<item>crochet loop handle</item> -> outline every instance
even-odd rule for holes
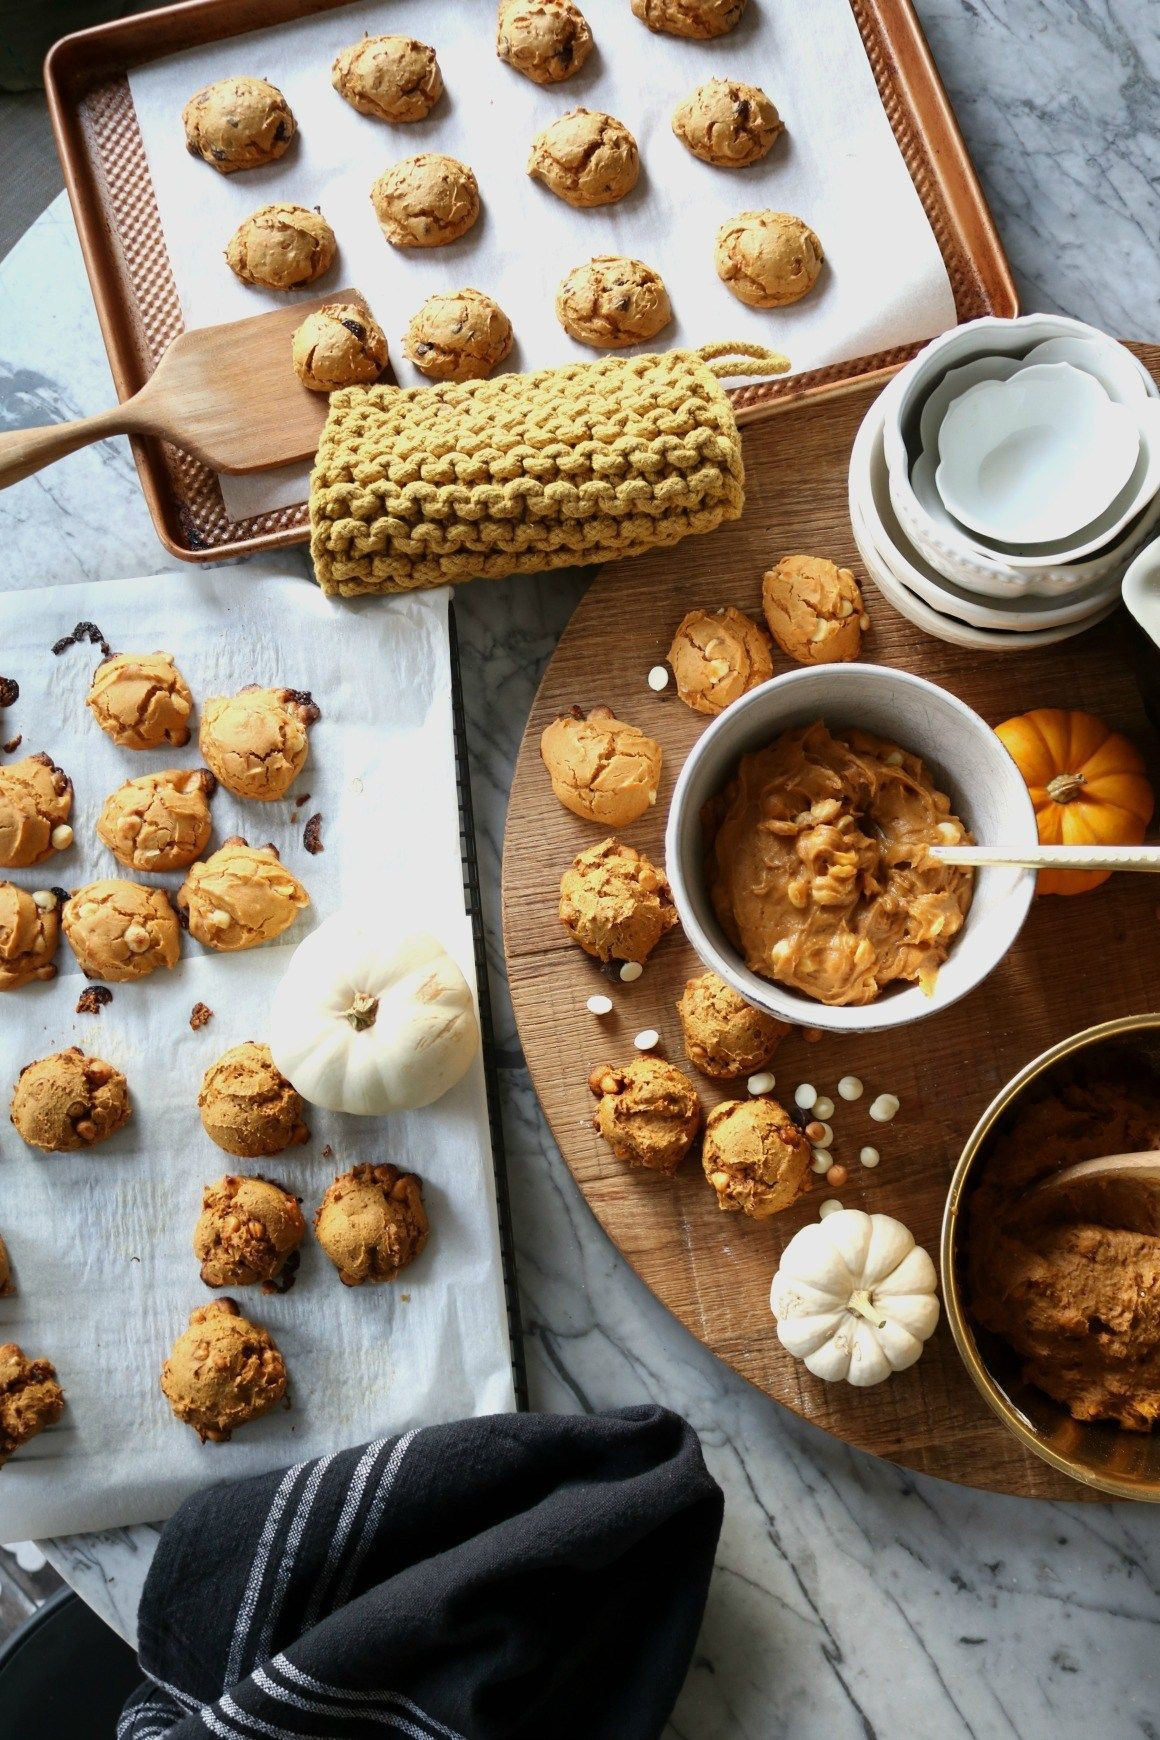
[[[786,356],[765,346],[749,341],[720,341],[698,347],[695,354],[706,363],[711,373],[719,379],[740,375],[775,375],[787,372],[791,363]]]

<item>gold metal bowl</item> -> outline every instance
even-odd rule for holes
[[[1080,1032],[1038,1056],[1005,1086],[988,1107],[966,1143],[952,1180],[942,1224],[941,1261],[944,1304],[956,1346],[976,1387],[994,1413],[1026,1447],[1061,1472],[1106,1494],[1160,1504],[1160,1431],[1148,1434],[1126,1431],[1113,1423],[1079,1423],[1058,1403],[1021,1379],[1017,1357],[1001,1340],[975,1327],[964,1297],[965,1207],[995,1138],[1029,1099],[1041,1096],[1068,1075],[1091,1068],[1093,1052],[1102,1049],[1119,1057],[1137,1057],[1153,1068],[1160,1067],[1160,1012],[1115,1020]]]

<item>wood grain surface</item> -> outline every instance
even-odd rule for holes
[[[674,1004],[700,963],[679,930],[663,941],[634,985],[614,982],[567,938],[557,918],[559,878],[576,853],[602,836],[557,803],[539,758],[539,734],[555,714],[604,702],[662,742],[665,761],[658,804],[622,837],[662,862],[664,821],[677,772],[706,720],[646,684],[648,668],[664,659],[673,630],[686,609],[730,603],[759,616],[761,573],[785,552],[823,553],[860,572],[846,508],[847,463],[853,437],[875,391],[861,385],[754,422],[745,432],[748,504],[740,521],[674,549],[603,569],[579,606],[542,680],[519,754],[508,810],[503,869],[504,935],[513,1005],[531,1077],[563,1156],[604,1229],[655,1294],[708,1347],[776,1401],[853,1445],[942,1478],[1008,1493],[1074,1499],[1096,1496],[1025,1451],[990,1414],[963,1370],[944,1321],[916,1367],[867,1392],[815,1380],[778,1343],[767,1295],[781,1250],[829,1194],[846,1205],[898,1215],[935,1257],[946,1188],[963,1143],[993,1094],[1036,1053],[1087,1024],[1160,1006],[1160,933],[1152,878],[1123,876],[1082,897],[1038,900],[1015,948],[988,980],[963,1002],[913,1027],[864,1037],[788,1035],[775,1062],[778,1096],[791,1105],[795,1086],[807,1080],[836,1100],[834,1157],[850,1167],[850,1181],[837,1193],[820,1183],[795,1207],[763,1225],[719,1210],[695,1153],[672,1182],[628,1170],[595,1135],[587,1077],[594,1064],[629,1059],[638,1030],[657,1027],[663,1055],[690,1070],[706,1108],[729,1095],[686,1063]],[[1088,708],[1133,737],[1160,778],[1160,751],[1130,676],[1121,614],[1059,647],[1011,654],[971,653],[931,639],[895,613],[866,581],[872,624],[863,657],[916,672],[949,688],[993,723],[1033,706]],[[870,1122],[868,1106],[884,1090],[898,1095],[902,1111],[889,1126]],[[847,1072],[863,1078],[867,1094],[853,1106],[838,1099],[836,1082]],[[584,1005],[596,990],[613,997],[614,1013],[599,1020]],[[864,1143],[881,1149],[881,1165],[871,1172],[857,1161]],[[1138,350],[1160,380],[1160,348]]]

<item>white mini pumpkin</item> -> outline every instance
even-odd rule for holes
[[[902,1223],[886,1215],[844,1209],[799,1230],[787,1244],[772,1283],[770,1301],[781,1343],[815,1375],[827,1381],[845,1381],[859,1387],[869,1387],[915,1363],[938,1321],[937,1277],[933,1262]]]
[[[363,1115],[381,1115],[424,1106],[437,1100],[462,1078],[479,1048],[479,1029],[471,991],[456,962],[436,939],[426,932],[406,934],[364,921],[360,915],[342,911],[325,921],[299,945],[278,988],[271,1017],[269,1045],[276,1066],[306,1100],[321,1108]]]

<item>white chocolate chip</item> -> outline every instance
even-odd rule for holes
[[[713,659],[708,666],[708,674],[711,680],[717,681],[729,674],[731,669],[729,661],[724,659]]]
[[[650,669],[647,680],[650,689],[659,694],[669,685],[669,672],[666,666],[656,665]]]
[[[864,632],[869,631],[871,624],[869,614],[863,614],[859,620],[860,629]]]
[[[644,1029],[636,1035],[633,1042],[636,1049],[642,1052],[649,1052],[658,1045],[660,1036],[656,1029]]]
[[[139,924],[130,924],[124,934],[124,941],[132,953],[139,954],[146,952],[150,946],[150,939],[147,930]]]
[[[900,1100],[892,1094],[882,1094],[875,1099],[869,1109],[869,1115],[874,1121],[886,1123],[892,1120],[900,1108]]]
[[[43,934],[37,934],[33,942],[33,952],[38,953],[44,952],[46,944],[46,940]]]
[[[859,1157],[861,1163],[864,1167],[873,1168],[880,1163],[880,1154],[878,1150],[870,1145],[861,1149]]]
[[[902,752],[898,750],[894,750],[887,755],[884,759],[885,766],[897,767],[903,765],[904,757]]]
[[[812,1109],[815,1118],[821,1121],[825,1121],[832,1117],[835,1107],[833,1100],[826,1096],[820,1096],[815,1099]]]
[[[816,1148],[812,1150],[813,1154],[811,1169],[815,1174],[822,1174],[829,1170],[832,1163],[832,1157],[823,1149]]]
[[[586,1006],[589,1012],[595,1016],[603,1016],[608,1014],[612,1011],[613,1005],[611,998],[602,994],[594,994],[587,999]]]
[[[221,909],[213,909],[208,916],[208,923],[219,931],[229,928],[232,922],[230,915]]]
[[[628,961],[622,964],[619,971],[619,976],[622,982],[631,983],[639,979],[643,972],[643,966],[640,962]]]
[[[776,1084],[776,1077],[772,1072],[767,1071],[757,1073],[749,1077],[747,1083],[747,1090],[751,1095],[758,1096],[772,1092]]]
[[[818,1096],[816,1090],[811,1084],[803,1083],[796,1088],[794,1096],[795,1104],[802,1110],[812,1110]]]
[[[864,1092],[864,1083],[854,1075],[846,1075],[838,1082],[838,1093],[843,1100],[850,1102],[856,1101],[861,1098]]]
[[[839,1199],[827,1199],[820,1204],[819,1211],[819,1219],[823,1219],[827,1218],[831,1215],[842,1211],[843,1205]]]
[[[51,911],[55,909],[57,902],[56,895],[50,890],[38,890],[33,893],[32,898],[36,906],[42,911]]]
[[[949,844],[955,844],[960,839],[960,831],[956,824],[949,822],[940,822],[936,828],[936,833],[941,840]]]
[[[838,601],[838,614],[843,619],[849,618],[853,613],[853,605],[850,600],[843,598]]]
[[[54,850],[63,851],[72,845],[74,837],[73,829],[68,824],[60,824],[53,829],[50,838],[51,845]]]

